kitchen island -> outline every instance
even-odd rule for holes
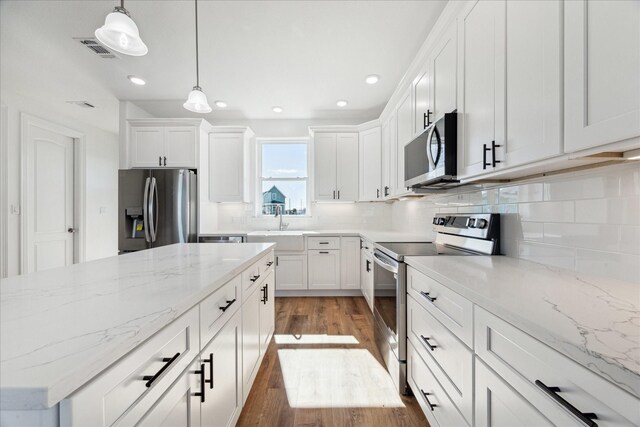
[[[56,425],[55,418],[63,416],[59,403],[99,376],[108,376],[113,364],[121,364],[131,353],[153,341],[154,336],[175,322],[188,320],[185,325],[187,347],[176,360],[175,366],[187,366],[192,361],[184,359],[187,353],[196,355],[236,312],[240,312],[238,307],[255,295],[255,309],[260,303],[272,307],[273,301],[266,302],[273,271],[273,243],[218,245],[196,244],[177,244],[2,280],[0,287],[0,407],[3,424],[10,424],[11,419],[39,419],[38,423]],[[271,319],[263,318],[261,330],[272,333],[273,313],[271,308]],[[152,374],[164,366],[162,358],[145,366]],[[157,373],[158,383],[170,376],[167,369]],[[150,394],[156,386],[149,384],[140,392]],[[136,401],[143,398],[134,395]]]

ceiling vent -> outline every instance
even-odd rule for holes
[[[102,58],[109,59],[114,59],[118,57],[115,54],[97,41],[97,39],[90,37],[85,38],[81,37],[74,37],[73,39],[78,41],[81,44],[92,51],[95,54]]]
[[[66,103],[79,106],[79,107],[84,108],[94,108],[96,107],[92,104],[86,101],[66,101]]]

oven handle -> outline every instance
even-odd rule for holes
[[[374,253],[374,262],[383,268],[397,275],[398,271],[398,270],[397,266],[395,266],[387,262],[381,256],[376,253]]]

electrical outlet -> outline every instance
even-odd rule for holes
[[[101,214],[105,214],[107,211],[107,207],[101,206],[99,209],[99,213]]]

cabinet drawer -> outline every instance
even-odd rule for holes
[[[308,249],[321,250],[336,250],[340,249],[340,237],[308,237]]]
[[[164,393],[178,376],[193,360],[199,352],[199,311],[197,306],[186,313],[147,340],[67,399],[61,402],[61,425],[73,425],[110,426],[118,423],[121,416],[135,407],[135,412],[146,411]]]
[[[470,301],[434,280],[411,267],[407,269],[407,286],[409,294],[421,305],[429,311],[432,315],[452,332],[469,347],[473,350],[473,305]]]
[[[200,303],[200,332],[201,338],[200,342],[202,347],[206,346],[208,343],[241,305],[241,275],[238,275],[209,296]]]
[[[453,402],[449,398],[440,384],[427,365],[418,353],[410,340],[407,345],[408,381],[417,400],[430,423],[434,427],[438,425],[443,427],[456,426],[467,426],[469,425],[457,409]]]
[[[261,261],[257,261],[252,265],[244,271],[242,272],[241,276],[242,298],[244,302],[248,296],[257,286],[261,280],[261,268],[262,264]]]
[[[425,362],[426,361],[444,389],[466,419],[471,425],[473,412],[473,353],[456,337],[411,297],[409,297],[407,314],[408,320],[408,336],[417,351]]]
[[[272,251],[264,257],[263,258],[260,262],[260,276],[262,277],[266,277],[273,269],[274,271],[274,252]]]
[[[586,425],[571,413],[570,406],[584,413],[594,413],[598,418],[593,420],[599,426],[623,426],[640,425],[640,400],[591,371],[499,318],[476,306],[475,317],[475,326],[476,352],[486,363],[555,424],[562,425]],[[545,387],[558,387],[555,392]]]

